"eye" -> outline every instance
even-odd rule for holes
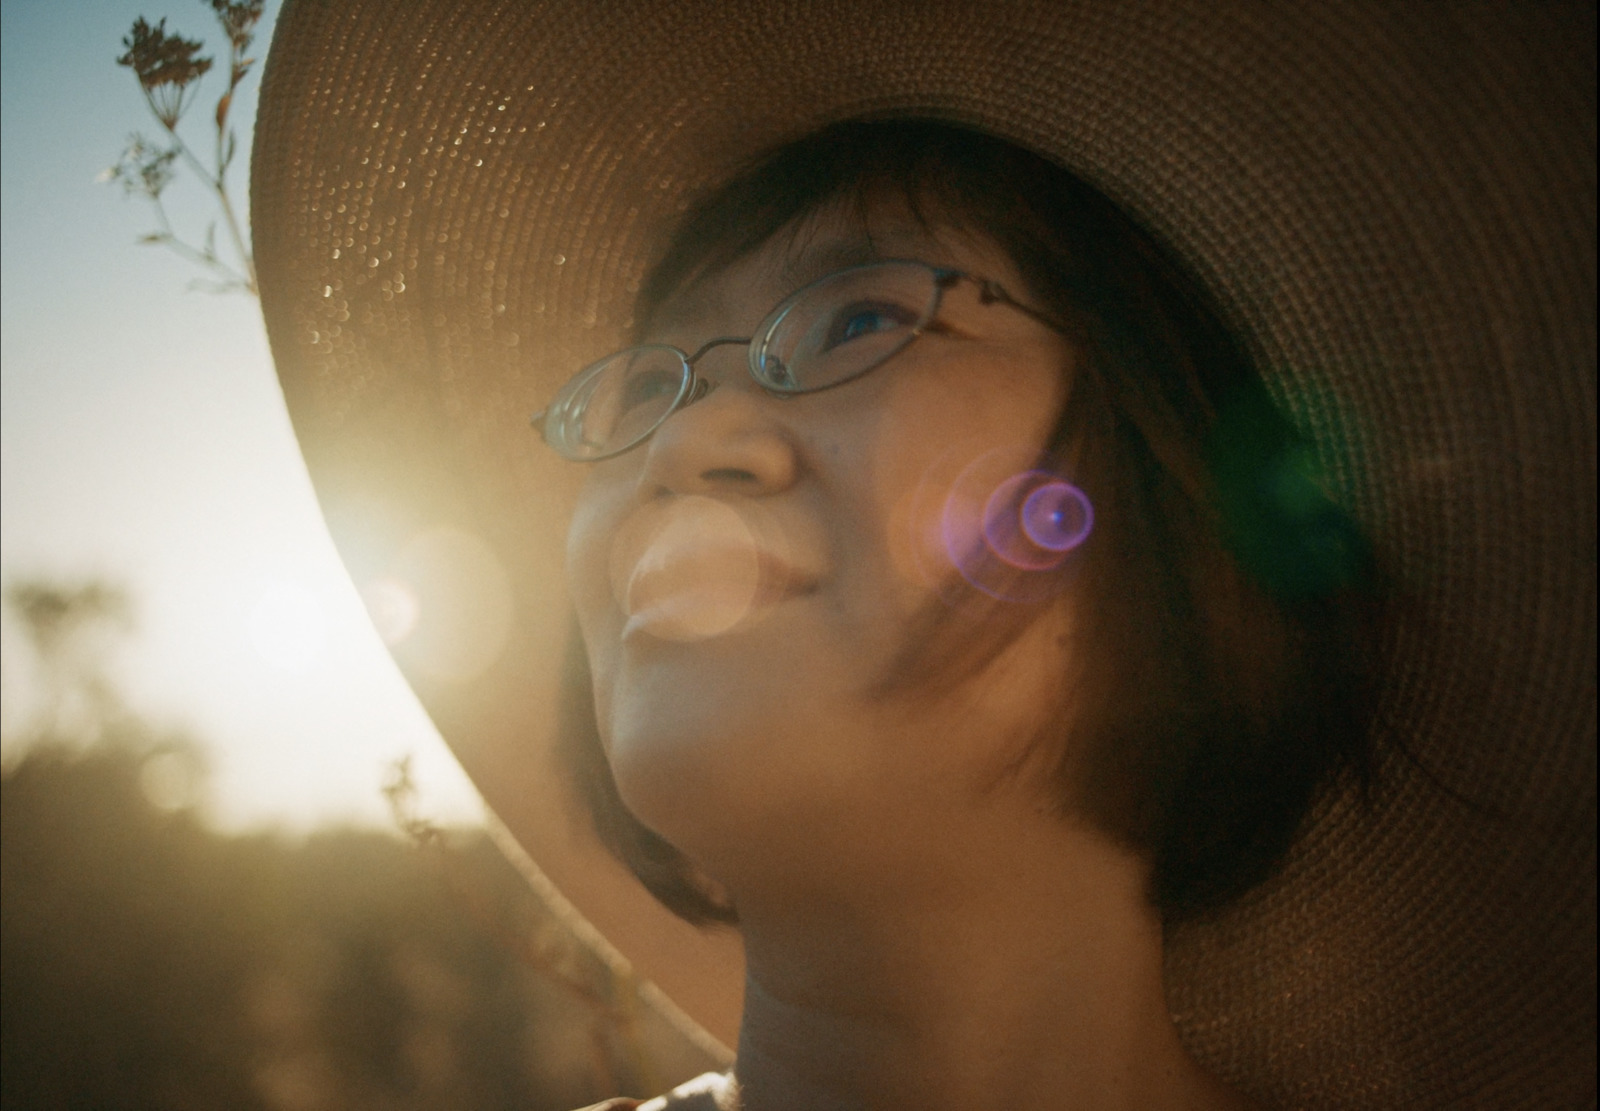
[[[874,335],[913,326],[918,314],[903,307],[887,302],[863,302],[846,307],[833,315],[821,349],[829,350],[865,336]]]
[[[644,369],[633,372],[626,379],[619,400],[619,410],[626,414],[641,406],[652,405],[659,407],[663,402],[669,402],[675,398],[682,384],[682,374],[661,369]]]

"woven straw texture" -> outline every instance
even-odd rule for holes
[[[619,344],[639,278],[673,213],[751,153],[841,118],[870,114],[928,115],[975,125],[1040,151],[1091,180],[1165,238],[1211,284],[1285,403],[1326,448],[1342,495],[1379,538],[1413,604],[1389,638],[1381,725],[1427,768],[1392,759],[1376,810],[1336,797],[1321,808],[1284,875],[1220,920],[1187,928],[1169,943],[1170,1002],[1190,1047],[1216,1071],[1271,1104],[1301,1107],[1586,1107],[1595,1101],[1595,247],[1594,16],[1592,5],[1203,0],[1031,3],[425,0],[404,4],[299,0],[285,5],[264,79],[251,196],[264,310],[285,393],[332,530],[358,583],[383,572],[416,529],[447,524],[480,539],[503,575],[508,614],[489,659],[452,671],[396,651],[430,710],[481,782],[499,778],[473,763],[473,729],[514,728],[524,710],[494,708],[548,688],[567,620],[560,580],[561,537],[572,477],[543,453],[526,419],[576,367]]]

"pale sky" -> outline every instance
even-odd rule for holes
[[[387,764],[409,752],[415,760],[425,814],[448,822],[479,819],[482,806],[386,654],[327,537],[293,438],[253,298],[188,290],[199,270],[163,249],[135,243],[155,222],[146,204],[95,178],[118,157],[132,131],[156,135],[131,71],[113,64],[135,16],[158,20],[227,56],[208,5],[189,0],[2,0],[0,21],[0,578],[105,579],[129,588],[139,621],[117,671],[132,703],[150,719],[186,730],[205,743],[212,771],[208,812],[225,828],[271,825],[301,828],[328,821],[388,824],[380,787]],[[10,627],[5,630],[3,719],[8,743],[30,708],[25,653]],[[236,202],[244,203],[259,63],[235,108],[241,153],[231,175]],[[198,238],[210,211],[202,191],[181,179],[167,193],[174,224]],[[215,69],[205,79],[184,127],[192,145],[203,150],[222,77]],[[253,53],[265,56],[276,6],[271,2]]]

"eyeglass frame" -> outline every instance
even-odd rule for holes
[[[647,442],[671,416],[707,396],[721,384],[697,374],[694,365],[714,348],[743,344],[747,350],[746,368],[759,389],[774,399],[786,400],[831,390],[856,381],[881,367],[910,346],[937,317],[946,292],[962,281],[970,281],[977,287],[980,305],[1005,304],[1063,336],[1071,334],[1067,326],[1053,317],[1016,299],[997,281],[954,268],[942,267],[915,259],[881,259],[835,270],[797,289],[778,303],[763,319],[755,335],[747,337],[721,336],[708,340],[691,354],[672,344],[657,343],[629,345],[584,366],[565,383],[551,404],[533,414],[530,423],[538,429],[542,441],[570,462],[595,463],[621,456]],[[790,308],[812,289],[847,272],[892,265],[914,265],[933,272],[935,296],[924,316],[913,326],[904,341],[877,360],[845,378],[820,386],[791,390],[774,389],[758,375],[757,361]],[[676,398],[651,426],[623,447],[599,455],[574,457],[550,441],[547,418],[557,409],[561,394],[592,371],[632,351],[669,350],[678,356],[684,377]]]

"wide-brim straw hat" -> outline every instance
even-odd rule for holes
[[[684,1009],[729,1041],[740,989],[738,938],[674,920],[595,842],[553,768],[556,702],[570,620],[561,571],[565,520],[582,468],[554,460],[528,422],[575,369],[622,344],[640,277],[678,211],[757,152],[845,117],[928,116],[979,128],[1041,152],[1095,184],[1166,241],[1209,284],[1283,403],[1325,449],[1340,494],[1380,541],[1409,603],[1387,637],[1379,738],[1410,750],[1387,760],[1376,807],[1341,794],[1320,805],[1283,875],[1218,919],[1175,930],[1168,942],[1168,997],[1185,1041],[1205,1064],[1267,1102],[1302,1107],[1585,1106],[1595,1095],[1595,18],[1592,4],[1215,0],[831,3],[628,0],[295,0],[284,7],[265,72],[253,160],[252,211],[263,308],[285,395],[331,531],[422,701],[499,818],[566,897]]]

